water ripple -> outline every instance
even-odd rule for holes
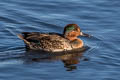
[[[43,0],[39,1],[39,0],[34,1],[26,0],[1,0],[0,5],[0,64],[0,71],[1,71],[0,75],[0,79],[5,80],[14,80],[19,78],[21,80],[27,79],[36,80],[40,79],[41,80],[43,79],[48,80],[60,79],[65,80],[89,80],[87,79],[94,80],[98,79],[103,80],[109,79],[114,80],[119,80],[119,66],[120,58],[119,60],[120,53],[119,55],[120,49],[120,39],[119,35],[120,27],[119,29],[120,21],[119,15],[120,13],[119,7],[120,9],[119,1],[117,0],[116,1],[110,0],[98,0],[100,1],[92,0],[93,1],[87,0],[71,0],[67,1],[61,0],[54,1],[56,0]],[[19,33],[28,31],[29,32],[56,32],[61,33],[63,32],[63,28],[66,24],[70,24],[68,23],[75,23],[79,25],[82,31],[91,35],[93,36],[89,38],[83,37],[78,37],[80,38],[84,41],[85,45],[89,46],[89,49],[84,52],[81,55],[80,52],[76,54],[69,54],[57,55],[45,54],[45,52],[39,53],[41,52],[28,52],[25,50],[25,46],[23,41],[18,38],[17,35]],[[95,77],[90,77],[93,76]]]

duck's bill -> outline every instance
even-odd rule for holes
[[[90,37],[91,35],[81,32],[80,35],[81,36],[83,36]]]

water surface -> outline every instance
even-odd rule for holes
[[[33,1],[27,0],[0,0],[0,79],[3,80],[17,80],[15,79],[22,80],[81,80],[115,80],[119,80],[120,76],[120,66],[120,57],[119,59],[120,53],[120,25],[120,16],[119,18],[120,12],[120,4],[119,6],[120,1],[118,0],[102,0],[98,1],[92,0],[71,0],[67,1],[61,0],[54,1],[56,0],[37,0]],[[64,26],[70,23],[75,23],[79,25],[83,32],[93,35],[92,36],[91,38],[80,37],[84,41],[85,45],[89,46],[89,49],[86,50],[82,52],[76,52],[67,54],[65,53],[61,55],[62,54],[51,55],[53,54],[39,54],[42,52],[33,52],[31,51],[27,52],[24,45],[23,41],[19,39],[16,35],[22,32],[28,31],[29,32],[55,32],[62,33]]]

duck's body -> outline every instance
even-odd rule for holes
[[[80,29],[79,31],[79,34],[78,33],[74,33],[76,32],[71,30],[71,32],[69,27],[69,30],[66,34],[66,30],[64,28],[64,32],[63,34],[53,33],[47,33],[31,32],[23,32],[23,33],[18,35],[20,39],[24,40],[25,43],[28,49],[38,50],[42,50],[47,51],[56,52],[70,50],[74,49],[81,48],[84,46],[83,41],[76,37],[81,34],[80,33]],[[73,27],[74,25],[77,26],[74,24],[70,24],[65,27],[73,25],[72,26],[73,30],[74,29]]]

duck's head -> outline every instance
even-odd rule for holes
[[[68,40],[73,40],[77,39],[78,36],[85,36],[89,37],[89,35],[84,33],[80,30],[80,27],[76,24],[69,24],[65,26],[63,34],[65,38],[70,39]]]

